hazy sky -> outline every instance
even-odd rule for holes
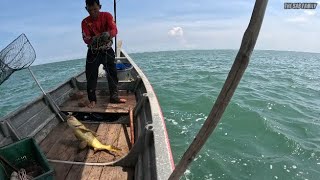
[[[224,1],[202,0],[163,0],[159,1],[141,0],[119,0],[118,5],[118,20],[119,38],[123,40],[123,46],[127,52],[140,52],[166,50],[193,49],[238,49],[244,32],[248,24],[255,0],[228,0]],[[88,15],[84,7],[86,1],[78,0],[69,1],[57,0],[48,1],[38,0],[0,0],[0,49],[4,47],[22,33],[26,34],[37,52],[37,59],[35,64],[39,64],[51,62],[85,57],[86,48],[81,36],[81,20]],[[319,52],[320,44],[319,38],[320,32],[320,5],[314,10],[284,10],[283,0],[269,0],[264,22],[257,42],[256,49],[289,50],[296,51]],[[102,10],[113,12],[113,0],[102,0]],[[311,2],[302,0],[299,2]]]

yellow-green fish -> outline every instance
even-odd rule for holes
[[[85,148],[86,146],[90,146],[95,150],[93,151],[102,150],[106,150],[116,152],[118,152],[122,150],[111,145],[105,145],[100,142],[99,141],[96,137],[97,136],[96,133],[87,128],[79,121],[73,116],[69,116],[69,117],[67,121],[69,127],[72,128],[74,133],[77,138],[78,139],[82,141],[80,145],[80,148]]]

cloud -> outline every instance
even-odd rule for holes
[[[304,23],[302,22],[306,22],[309,20],[305,17],[301,16],[296,16],[298,17],[287,18],[286,21],[291,22],[299,22]]]
[[[316,11],[312,10],[306,10],[304,11],[305,15],[310,16],[314,16],[316,13]]]
[[[180,27],[174,27],[170,30],[169,30],[168,34],[169,36],[178,37],[183,37],[184,33],[182,28]]]
[[[169,39],[173,39],[172,38],[177,40],[177,46],[181,48],[192,48],[196,45],[189,44],[185,36],[184,31],[182,27],[173,27],[168,33],[169,37],[172,37]],[[175,44],[174,41],[173,43]]]
[[[168,50],[193,49],[239,49],[243,34],[248,25],[254,3],[247,0],[237,0],[212,2],[212,0],[204,0],[197,2],[179,0],[175,1],[163,0],[164,6],[158,9],[158,4],[142,0],[147,7],[150,16],[146,17],[146,12],[141,13],[141,7],[132,2],[128,4],[123,4],[118,8],[124,8],[119,12],[118,31],[119,29],[118,39],[124,40],[124,49],[129,52],[138,52]],[[82,17],[87,16],[82,3],[69,3],[67,8],[61,9],[62,13],[46,13],[51,11],[42,8],[56,7],[44,3],[37,6],[40,11],[32,12],[22,6],[14,11],[1,8],[5,12],[0,15],[0,37],[0,46],[4,47],[22,32],[26,33],[37,52],[37,59],[35,63],[43,63],[74,58],[85,57],[87,48],[82,40],[80,24]],[[283,10],[283,4],[286,0],[272,1],[268,5],[263,25],[256,48],[261,49],[290,50],[319,52],[320,42],[315,38],[320,30],[320,22],[318,10],[320,5],[314,10]],[[1,0],[0,5],[4,4],[7,0]],[[59,3],[52,1],[51,3],[58,4],[63,0],[59,0]],[[70,15],[70,7],[74,13]],[[14,2],[20,3],[22,2],[14,0]],[[181,9],[181,3],[185,4]],[[24,16],[20,14],[26,14],[29,16]],[[30,5],[26,1],[25,5]],[[46,27],[45,31],[42,27]]]
[[[303,14],[297,15],[293,17],[287,18],[286,21],[290,22],[301,23],[305,23],[309,21],[316,15],[316,11],[314,10],[305,10],[304,9]]]

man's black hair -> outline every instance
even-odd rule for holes
[[[86,0],[86,6],[88,7],[89,6],[93,6],[95,2],[97,5],[100,5],[100,0]]]

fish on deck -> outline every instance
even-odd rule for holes
[[[97,137],[96,133],[87,128],[79,121],[73,116],[69,116],[67,120],[67,123],[70,128],[72,128],[75,135],[77,139],[81,141],[80,146],[79,144],[80,149],[83,149],[88,146],[92,147],[94,151],[105,150],[118,153],[118,152],[122,150],[118,148],[111,145],[105,145],[100,142],[96,137]]]

